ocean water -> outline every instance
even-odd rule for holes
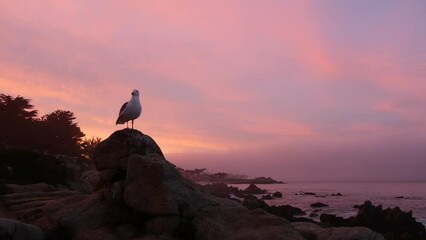
[[[306,212],[306,217],[317,209],[309,206],[313,203],[321,202],[330,206],[319,209],[318,215],[325,213],[332,214],[346,218],[355,215],[359,211],[353,206],[363,204],[366,200],[370,200],[374,205],[381,205],[385,208],[389,207],[393,208],[398,206],[402,211],[412,211],[415,218],[426,226],[426,182],[387,182],[383,183],[371,182],[361,182],[357,183],[299,183],[277,184],[255,184],[260,188],[264,189],[272,193],[278,191],[284,195],[282,199],[264,200],[270,205],[282,205],[286,204],[300,208]],[[235,184],[234,186],[244,190],[249,184]],[[315,196],[309,195],[300,195],[301,192],[312,192],[316,194]],[[340,192],[343,196],[330,196]],[[319,221],[318,217],[314,218],[312,218]],[[396,198],[402,196],[404,198]]]

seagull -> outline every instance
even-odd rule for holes
[[[131,94],[132,96],[130,100],[130,101],[124,103],[120,109],[118,118],[116,122],[116,126],[118,124],[122,124],[126,123],[128,129],[128,121],[132,121],[132,130],[133,128],[133,121],[141,115],[142,108],[140,103],[139,96],[139,91],[135,89],[134,89]]]

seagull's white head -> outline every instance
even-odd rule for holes
[[[134,89],[131,94],[133,96],[139,96],[139,91],[135,89]]]

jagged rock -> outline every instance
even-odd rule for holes
[[[125,163],[124,165],[122,160],[133,154],[136,154],[144,156],[152,153],[156,153],[163,157],[164,156],[160,148],[153,139],[149,136],[144,134],[139,131],[132,129],[125,129],[118,131],[114,132],[111,136],[106,139],[98,144],[94,150],[94,155],[93,155],[95,164],[98,170],[109,169],[126,169]]]
[[[377,206],[372,205],[371,201],[367,201],[362,205],[356,205],[355,207],[359,209],[356,216],[346,219],[334,215],[324,214],[320,216],[322,226],[362,226],[367,227],[384,235],[388,239],[402,239],[419,240],[426,239],[426,230],[423,224],[416,221],[412,216],[412,212],[403,212],[397,207],[383,209],[381,205]]]
[[[360,206],[358,213],[353,220],[354,224],[358,226],[365,226],[394,238],[398,238],[403,235],[410,239],[426,239],[426,231],[425,226],[421,223],[417,222],[412,216],[412,212],[403,212],[399,207],[383,209],[381,205],[377,206],[373,206],[370,201],[366,201],[363,205]]]
[[[246,194],[264,194],[268,191],[258,188],[255,184],[251,184],[244,190],[242,191]]]
[[[44,233],[37,227],[33,225],[24,223],[21,222],[16,220],[5,218],[0,218],[0,239],[9,240],[43,240],[44,238]]]
[[[272,195],[273,198],[282,198],[283,197],[282,193],[277,191],[278,192],[274,192]]]

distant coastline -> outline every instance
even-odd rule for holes
[[[281,181],[275,180],[269,177],[255,177],[257,178],[249,179],[229,179],[222,181],[213,181],[216,182],[221,182],[229,184],[286,184],[286,183]]]
[[[205,168],[199,169],[190,170],[186,170],[178,167],[178,170],[185,178],[198,183],[216,183],[239,184],[287,184],[282,181],[276,180],[270,177],[262,177],[248,178],[248,176],[242,175],[238,175],[227,173],[222,172],[216,173],[208,173]]]

